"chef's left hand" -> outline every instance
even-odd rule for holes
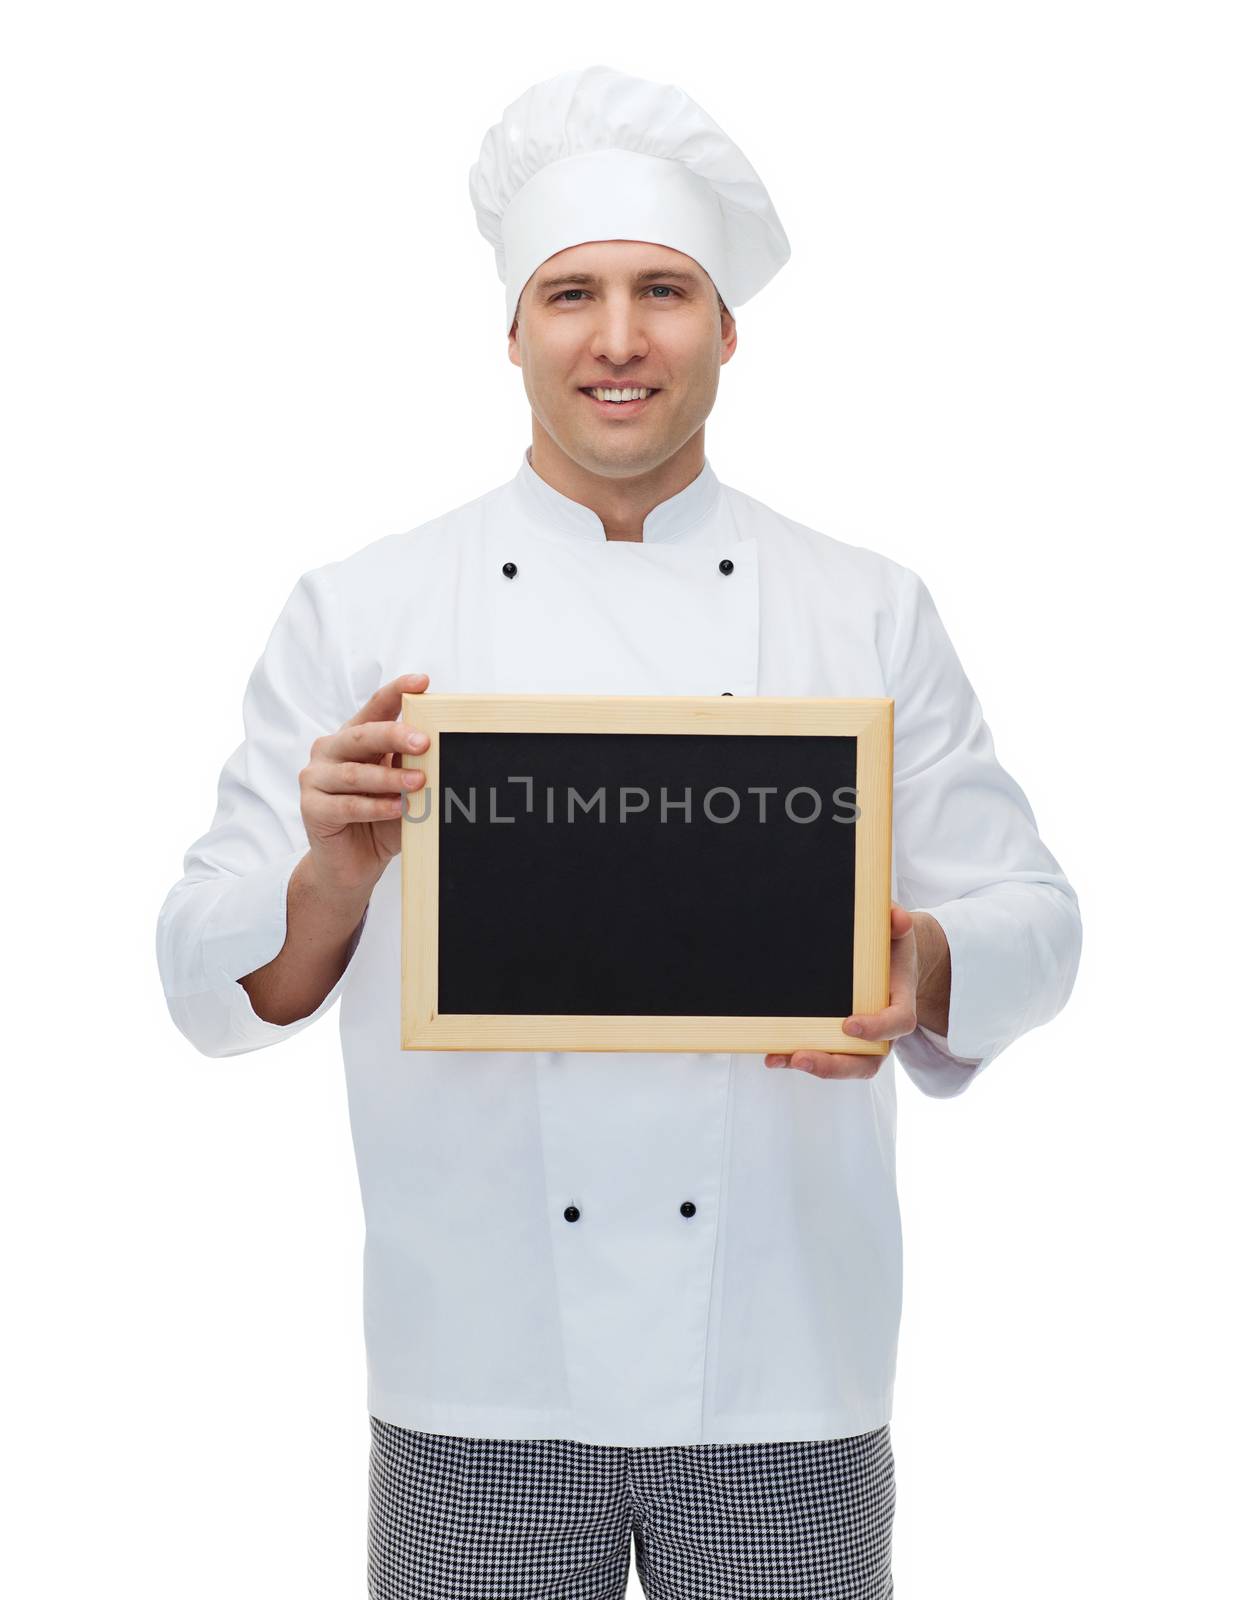
[[[843,1020],[843,1031],[871,1040],[890,1040],[911,1033],[917,1025],[918,951],[913,919],[910,913],[893,901],[891,905],[891,934],[888,1007],[875,1013],[855,1014]],[[764,1057],[766,1067],[791,1066],[823,1078],[870,1078],[876,1074],[887,1055],[828,1053],[810,1047],[790,1054],[771,1054]]]

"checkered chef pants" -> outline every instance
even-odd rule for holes
[[[859,1435],[828,1440],[615,1448],[561,1439],[489,1439],[411,1430],[371,1417],[368,1535],[369,1600],[621,1600],[627,1593],[632,1537],[640,1588],[651,1600],[892,1600],[891,1537],[896,1494],[889,1424]]]

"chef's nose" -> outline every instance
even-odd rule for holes
[[[609,294],[600,302],[596,314],[596,325],[589,344],[589,354],[595,359],[611,367],[623,367],[648,352],[649,342],[643,325],[641,309],[631,296],[619,297]]]

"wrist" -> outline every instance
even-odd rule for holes
[[[930,912],[912,912],[917,952],[918,986],[920,991],[932,981],[937,966],[947,952],[947,941],[942,928]]]
[[[317,902],[327,915],[346,924],[349,931],[357,925],[364,913],[381,872],[373,874],[366,882],[357,877],[346,879],[328,871],[311,849],[297,865],[292,878],[293,887]]]
[[[949,1002],[951,985],[951,959],[947,937],[941,924],[929,913],[913,913],[918,967],[915,1007],[917,1018],[921,1024],[942,1035],[947,1035]]]

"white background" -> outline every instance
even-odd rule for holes
[[[932,590],[1008,766],[1081,898],[1086,948],[1074,997],[1055,1023],[1021,1040],[958,1100],[926,1100],[898,1069],[906,1292],[892,1433],[899,1485],[893,1561],[899,1600],[1232,1594],[1248,1567],[1237,1524],[1249,1493],[1247,834],[1245,795],[1250,403],[1249,48],[1238,6],[1084,3],[733,7],[505,8],[168,2],[30,7],[4,25],[0,109],[3,118],[6,804],[3,1445],[9,1474],[0,1585],[13,1596],[364,1597],[368,1433],[360,1297],[362,1225],[334,1017],[274,1050],[210,1062],[168,1020],[152,952],[156,910],[213,810],[217,772],[240,738],[242,689],[298,574],[472,499],[515,473],[531,419],[501,331],[503,292],[465,191],[484,131],[532,81],[595,61],[682,86],[739,142],[771,190],[793,259],[743,311],[706,444],[719,476],[791,517],[915,567]]]

